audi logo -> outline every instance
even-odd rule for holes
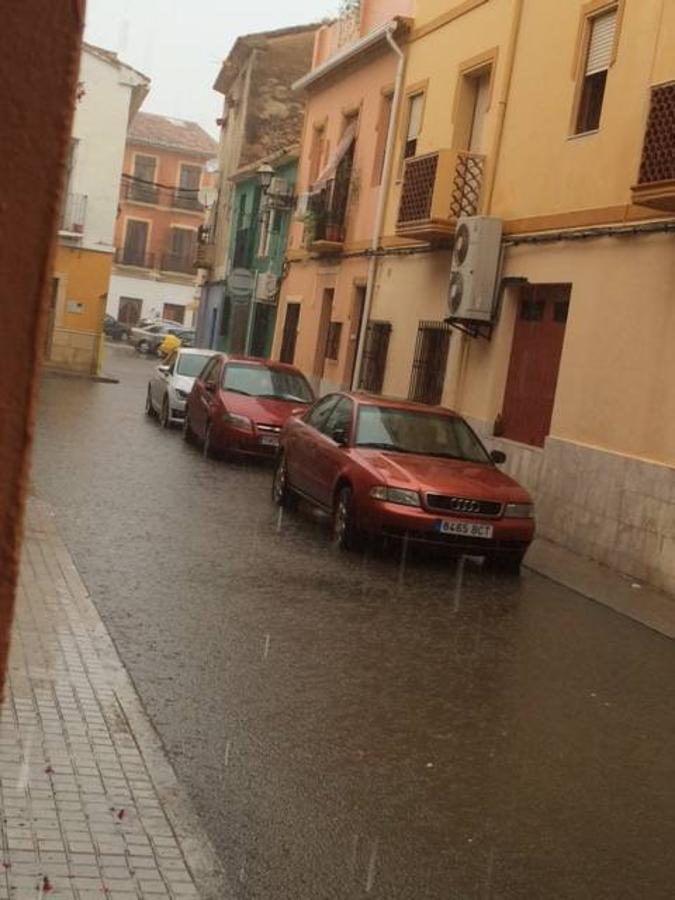
[[[479,513],[481,509],[481,505],[478,501],[474,500],[459,498],[451,498],[449,506],[450,505],[451,510],[455,512],[474,513]]]

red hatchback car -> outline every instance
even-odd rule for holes
[[[282,426],[293,411],[303,410],[314,401],[314,394],[309,384],[300,371],[290,365],[249,357],[229,356],[218,354],[211,358],[195,381],[187,401],[183,429],[184,438],[189,442],[202,441],[205,456],[210,456],[222,451],[272,457],[276,455]]]
[[[334,393],[323,398],[302,415],[291,416],[282,431],[272,493],[276,503],[288,508],[299,494],[332,514],[334,538],[343,547],[355,546],[364,533],[442,544],[464,553],[484,556],[488,561],[517,571],[534,534],[533,503],[528,493],[494,464],[506,461],[500,450],[490,454],[464,419],[444,408],[356,393]]]

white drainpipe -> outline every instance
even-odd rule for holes
[[[351,389],[357,390],[363,357],[365,340],[372,302],[378,265],[378,258],[376,253],[379,249],[381,239],[392,168],[392,164],[405,62],[405,55],[392,36],[398,24],[392,23],[386,33],[386,39],[398,59],[391,113],[388,127],[383,165],[383,169],[371,245],[372,254],[369,260],[365,298],[357,342],[357,347]]]

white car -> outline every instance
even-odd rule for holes
[[[165,428],[176,422],[182,422],[185,412],[186,401],[195,379],[216,351],[204,349],[180,348],[171,354],[163,364],[157,366],[148,383],[145,408],[146,414],[151,417],[159,416],[160,424]]]

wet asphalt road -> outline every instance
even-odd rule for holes
[[[455,900],[510,898],[672,898],[675,893],[675,644],[530,572],[514,580],[443,560],[412,560],[403,571],[394,557],[343,555],[332,550],[323,524],[306,511],[279,519],[270,499],[270,470],[264,466],[210,461],[142,415],[145,386],[152,363],[121,346],[109,349],[107,369],[122,379],[119,386],[53,377],[44,380],[34,466],[36,490],[56,507],[60,527],[164,744],[226,867],[236,900]]]

